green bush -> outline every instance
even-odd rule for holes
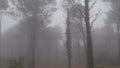
[[[16,59],[11,59],[9,64],[9,68],[23,68],[24,60],[24,58],[22,57],[20,57]]]

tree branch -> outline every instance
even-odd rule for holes
[[[98,0],[94,0],[93,4],[90,6],[89,11],[92,9],[97,1]]]
[[[70,0],[70,2],[72,6],[74,6],[74,2],[75,4],[74,0]],[[85,17],[83,13],[82,13],[81,9],[78,9],[80,12],[83,17],[84,19]],[[77,10],[77,8],[72,7],[74,8],[72,9]],[[68,1],[69,1],[69,0],[68,0]]]
[[[94,19],[92,20],[91,25],[91,29],[93,25],[96,20],[101,16],[102,12],[100,9],[97,14],[96,14]]]

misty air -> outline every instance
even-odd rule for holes
[[[120,68],[120,22],[120,0],[0,0],[0,68]]]

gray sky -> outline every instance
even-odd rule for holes
[[[9,17],[5,15],[4,15],[2,19],[2,32],[4,32],[16,24],[18,22],[16,22],[12,19]]]
[[[98,0],[93,9],[93,13],[97,13],[101,8],[103,12],[103,13],[99,18],[94,24],[94,28],[98,27],[102,27],[104,24],[104,19],[106,18],[106,14],[104,12],[108,11],[108,9],[107,5],[106,5],[101,1],[103,0]],[[57,2],[58,6],[57,4],[58,10],[53,14],[52,19],[53,17],[52,22],[53,23],[49,26],[53,26],[58,25],[62,27],[63,29],[65,25],[64,26],[65,17],[64,13],[61,7],[60,8],[61,3],[59,2],[62,0],[58,0]],[[2,28],[2,32],[4,32],[16,24],[18,22],[16,22],[13,20],[11,20],[13,19],[7,16],[4,16],[3,19]],[[83,4],[83,2],[85,1],[81,0]]]

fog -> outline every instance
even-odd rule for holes
[[[119,5],[120,1],[118,0],[110,1],[112,0],[0,0],[0,22],[1,30],[0,39],[1,37],[0,44],[0,68],[119,68],[120,66],[120,30],[119,17],[120,17],[119,10],[120,6]]]

